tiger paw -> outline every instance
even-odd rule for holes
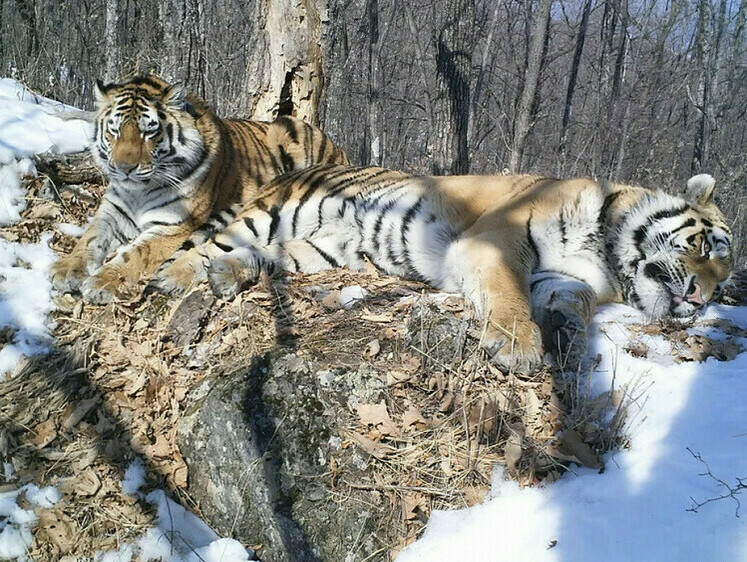
[[[585,359],[588,348],[588,327],[582,318],[571,309],[548,310],[542,322],[542,334],[544,346],[553,356],[558,366],[563,370],[574,371],[580,367]]]
[[[85,262],[76,255],[69,255],[61,258],[50,267],[52,287],[60,293],[70,293],[78,291],[83,283],[87,276],[87,272]]]
[[[174,261],[166,264],[160,268],[146,286],[146,292],[156,291],[171,296],[183,296],[189,289],[205,279],[205,268],[201,261],[198,265],[193,262],[193,257],[187,253]]]
[[[225,300],[230,300],[243,290],[257,283],[260,272],[253,259],[243,259],[236,255],[227,254],[214,259],[209,265],[207,275],[211,289],[216,296]]]
[[[84,299],[91,304],[102,305],[110,303],[120,299],[121,295],[126,283],[126,279],[116,268],[110,267],[102,267],[99,271],[85,280],[80,287],[80,291]]]
[[[520,374],[529,374],[540,366],[542,359],[542,348],[539,328],[532,322],[516,322],[514,329],[510,332],[489,327],[482,340],[482,346],[488,353],[495,364],[503,370]]]

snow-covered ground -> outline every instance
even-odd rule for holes
[[[60,112],[73,111],[73,116],[80,116],[78,110],[32,93],[20,84],[10,79],[0,79],[0,228],[16,222],[27,204],[20,180],[21,174],[35,174],[35,168],[31,156],[42,152],[67,153],[82,151],[87,147],[92,130],[90,123],[81,119],[62,118]],[[57,255],[48,247],[49,232],[36,244],[24,244],[0,239],[0,329],[12,334],[10,341],[3,343],[4,337],[0,339],[0,378],[13,374],[23,358],[45,352],[53,341],[50,334],[55,325],[49,316],[54,309],[48,272]],[[97,553],[96,560],[100,562],[129,562],[136,556],[143,560],[159,559],[165,562],[238,562],[250,559],[250,554],[238,541],[218,537],[203,521],[174,502],[160,489],[145,495],[145,500],[156,505],[158,512],[156,524],[136,544],[126,544],[116,551]],[[39,523],[33,507],[52,507],[61,497],[53,487],[39,488],[31,483],[19,488],[0,492],[0,559],[26,561],[29,546],[33,543],[32,529]],[[144,469],[135,464],[126,472],[122,487],[125,493],[138,494],[144,478]],[[13,479],[11,465],[5,465],[0,473],[0,485]],[[73,225],[60,225],[62,230],[76,236],[83,232]],[[21,508],[18,501],[23,497],[32,505],[30,509]]]
[[[36,95],[17,82],[9,79],[0,79],[0,228],[20,220],[20,214],[26,207],[25,193],[21,187],[20,175],[36,173],[31,156],[44,152],[65,153],[81,151],[87,147],[92,130],[89,122],[79,119],[61,119],[61,112],[78,111],[56,101]],[[50,338],[49,331],[54,327],[48,317],[53,307],[47,270],[56,258],[45,237],[39,244],[21,244],[0,239],[0,329],[12,330],[12,340],[0,349],[0,377],[12,372],[22,356],[31,356],[46,351]]]
[[[625,324],[645,321],[637,311],[620,305],[606,306],[596,316],[593,352],[602,354],[602,361],[591,379],[592,394],[627,385],[641,395],[630,407],[630,449],[607,455],[605,472],[576,467],[550,486],[521,489],[514,483],[495,476],[490,500],[469,509],[433,513],[423,537],[400,554],[398,562],[430,561],[557,560],[575,561],[680,560],[747,561],[747,504],[738,511],[740,497],[719,499],[688,512],[699,503],[730,493],[712,477],[700,475],[709,470],[736,491],[739,477],[747,484],[747,353],[722,363],[711,357],[704,362],[675,363],[669,342],[660,336],[636,335]],[[726,318],[742,330],[741,347],[747,350],[747,307],[710,306],[703,319]],[[650,351],[643,359],[624,351],[631,341],[642,341]],[[691,333],[705,333],[718,341],[724,335],[714,327],[694,327]]]

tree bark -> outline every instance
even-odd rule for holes
[[[709,56],[708,26],[710,5],[708,0],[698,0],[698,15],[696,37],[694,46],[698,75],[698,84],[697,97],[694,103],[699,113],[692,159],[691,164],[691,174],[699,174],[703,169],[707,156],[708,146],[707,107],[710,102],[710,69],[708,68]]]
[[[572,106],[572,102],[575,91],[579,68],[583,51],[592,4],[592,0],[586,0],[579,26],[570,75],[566,95],[561,125],[561,132],[558,151],[559,155],[559,171],[561,174],[565,165],[565,156],[568,128],[570,120]]]
[[[105,71],[105,80],[108,82],[113,82],[117,80],[118,76],[118,66],[120,59],[118,45],[119,0],[106,0],[105,39],[106,56]]]
[[[256,58],[252,57],[248,68],[246,90],[248,94],[247,111],[254,119],[271,120],[281,114],[289,114],[318,125],[318,108],[323,85],[322,56],[321,48],[323,29],[326,24],[327,0],[263,0],[259,9],[266,25],[257,27],[257,33],[262,36],[258,41],[257,48],[265,47],[266,53]]]
[[[435,34],[437,96],[433,105],[434,113],[434,129],[431,133],[433,151],[432,168],[434,174],[465,174],[469,172],[468,129],[469,118],[471,73],[474,32],[475,8],[474,0],[446,0],[436,7],[436,23]]]
[[[552,0],[539,0],[538,7],[534,14],[531,29],[527,63],[524,75],[524,83],[514,127],[513,142],[510,150],[509,163],[509,172],[516,173],[520,170],[526,139],[531,127],[530,121],[532,106],[538,86],[542,61],[542,54],[545,43],[545,38]]]

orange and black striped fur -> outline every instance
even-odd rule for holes
[[[731,233],[712,198],[715,180],[706,174],[690,178],[688,200],[638,187],[584,179],[562,180],[532,176],[473,176],[423,177],[383,169],[320,166],[286,175],[270,183],[233,223],[202,246],[178,253],[174,261],[159,271],[153,282],[161,290],[176,294],[206,277],[215,294],[228,299],[257,280],[260,271],[278,269],[312,272],[339,266],[364,268],[366,258],[387,273],[423,280],[441,289],[466,294],[486,322],[482,343],[500,367],[528,371],[541,363],[543,347],[568,367],[579,365],[587,350],[587,327],[598,302],[627,302],[653,317],[690,318],[712,300],[732,272]]]
[[[192,244],[199,242],[227,223],[245,203],[252,202],[260,187],[281,174],[319,164],[332,163],[349,164],[347,156],[318,129],[292,117],[282,117],[271,123],[242,120],[221,119],[199,98],[155,76],[140,76],[121,84],[104,85],[97,82],[96,96],[98,108],[94,135],[90,149],[97,164],[110,181],[95,218],[70,255],[61,258],[53,267],[53,284],[56,289],[67,292],[78,291],[90,302],[103,303],[114,299],[122,286],[149,276],[192,236]]]

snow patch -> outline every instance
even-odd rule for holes
[[[136,458],[128,467],[125,471],[124,478],[122,482],[122,492],[128,495],[135,495],[145,483],[145,466],[141,458]]]
[[[60,500],[61,494],[53,487],[49,486],[41,488],[33,484],[27,484],[21,488],[0,494],[0,559],[8,559],[23,562],[28,561],[27,552],[33,541],[32,528],[36,526],[38,519],[34,511],[34,507],[51,508]],[[22,509],[16,501],[23,491],[26,499],[31,505],[31,509]]]
[[[46,232],[38,244],[21,244],[0,239],[0,329],[4,328],[12,334],[10,341],[0,349],[0,376],[14,370],[19,360],[24,356],[28,357],[45,352],[52,341],[50,331],[54,326],[54,322],[48,318],[48,314],[55,308],[51,296],[51,286],[48,269],[57,258],[48,245],[51,234]]]

